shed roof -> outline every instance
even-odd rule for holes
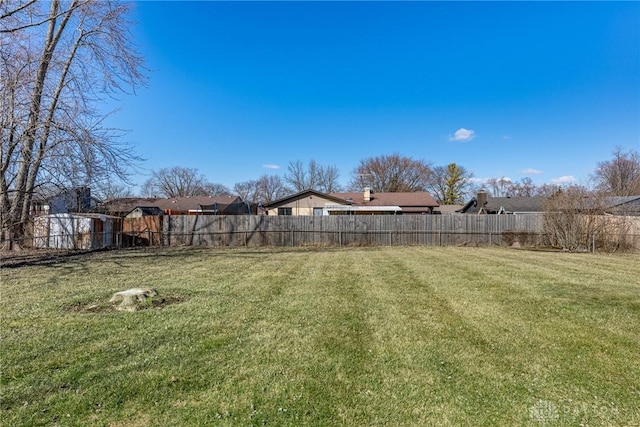
[[[133,212],[133,211],[140,210],[143,215],[146,216],[153,216],[162,215],[164,212],[159,207],[155,206],[137,206],[130,211],[129,214]]]
[[[121,217],[116,216],[98,213],[76,212],[72,212],[70,213],[56,213],[40,215],[34,218],[34,220],[38,220],[50,218],[79,218],[98,219],[103,221],[110,220],[117,220]]]

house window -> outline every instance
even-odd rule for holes
[[[314,209],[313,207],[313,215],[316,216],[322,216],[323,214],[323,208],[319,207],[315,207]]]
[[[291,216],[292,214],[292,208],[290,207],[282,207],[278,208],[278,215],[286,215]]]

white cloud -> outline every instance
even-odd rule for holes
[[[474,130],[470,130],[463,128],[459,128],[454,134],[454,135],[449,137],[450,142],[451,141],[471,141],[475,136],[475,132]]]
[[[271,164],[263,164],[262,167],[268,169],[279,169],[280,167],[279,165]]]
[[[536,168],[527,168],[523,170],[519,173],[526,175],[538,175],[543,174],[543,171],[535,169]]]
[[[566,175],[560,177],[554,178],[550,181],[552,184],[556,184],[560,185],[565,184],[569,184],[577,182],[576,178],[570,175]]]
[[[506,176],[501,177],[497,177],[489,178],[472,177],[469,181],[470,183],[480,187],[488,187],[492,186],[495,181],[502,182],[502,185],[506,185],[514,182],[510,177]]]
[[[474,184],[485,184],[487,180],[487,178],[481,178],[473,177],[469,179],[469,183],[470,182]]]

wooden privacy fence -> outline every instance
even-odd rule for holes
[[[542,215],[417,215],[327,216],[204,216],[165,216],[162,225],[161,241],[163,245],[226,246],[341,246],[450,245],[503,245],[527,239],[527,244],[535,244],[542,234]]]
[[[452,245],[511,245],[516,242],[526,246],[550,246],[552,235],[545,234],[544,215],[444,215],[316,216],[312,217],[290,216],[157,216],[124,219],[119,227],[107,230],[95,228],[82,233],[79,229],[70,230],[54,230],[49,227],[34,227],[33,247],[61,247],[50,242],[89,240],[102,243],[100,247],[176,245],[207,246],[386,246],[419,245],[441,246]],[[640,248],[640,217],[621,217],[601,216],[604,223],[593,233],[580,236],[580,249],[614,251],[620,249]],[[104,239],[106,235],[113,237],[108,241]]]
[[[122,226],[122,246],[157,246],[162,243],[160,238],[162,234],[162,224],[163,216],[141,216],[143,217],[129,218],[124,218]]]

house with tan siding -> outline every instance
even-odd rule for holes
[[[438,204],[429,193],[423,192],[373,193],[369,188],[365,188],[361,193],[324,193],[313,190],[306,190],[280,199],[264,205],[263,208],[268,215],[296,215],[301,216],[350,215],[384,215],[415,214],[432,214]]]

